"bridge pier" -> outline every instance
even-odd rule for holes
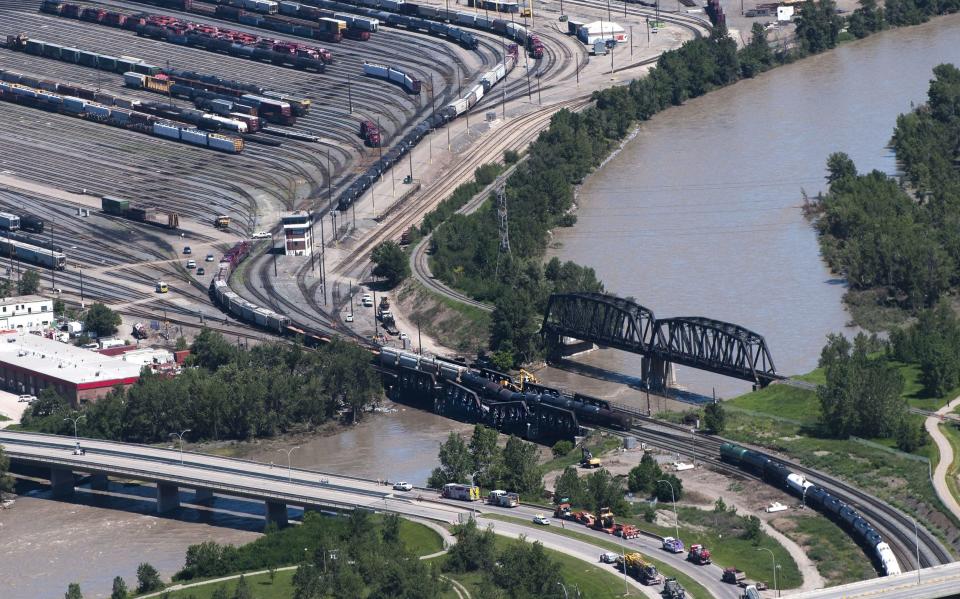
[[[193,501],[194,503],[198,503],[210,500],[213,498],[213,491],[208,488],[199,488],[195,490]]]
[[[279,529],[288,525],[288,512],[286,503],[271,501],[266,501],[266,519],[265,526],[269,526],[271,524],[275,524]]]
[[[89,477],[90,489],[102,491],[108,490],[109,482],[109,477],[105,474],[94,474]]]
[[[642,379],[646,381],[650,389],[656,391],[662,391],[676,381],[671,363],[660,358],[651,356],[644,356],[641,361]]]
[[[176,485],[157,483],[157,489],[156,493],[157,501],[157,513],[165,513],[176,509],[180,506],[179,489]]]
[[[58,468],[52,467],[50,470],[50,478],[52,494],[55,497],[62,497],[72,495],[74,491],[75,479],[72,470],[64,468]]]

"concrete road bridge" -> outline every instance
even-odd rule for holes
[[[926,568],[919,571],[908,572],[895,576],[878,578],[812,591],[782,595],[791,599],[930,599],[960,598],[960,562]]]

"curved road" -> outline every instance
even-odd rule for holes
[[[943,417],[950,413],[956,406],[960,405],[960,396],[945,405],[925,419],[925,428],[936,443],[940,456],[937,466],[933,473],[933,484],[938,496],[943,503],[956,517],[960,519],[960,505],[957,498],[953,495],[947,482],[949,471],[954,462],[957,458],[949,441],[939,427],[943,421]]]

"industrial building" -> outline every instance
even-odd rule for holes
[[[106,395],[113,387],[133,385],[139,378],[141,367],[139,363],[126,361],[33,334],[20,331],[0,333],[0,387],[13,393],[38,395],[44,389],[51,388],[75,407],[94,401]]]
[[[282,217],[282,222],[284,234],[284,251],[285,255],[302,256],[308,256],[312,255],[312,238],[311,215],[304,211],[297,211]]]
[[[11,330],[39,331],[48,328],[54,321],[53,300],[35,295],[28,295],[0,299],[0,329]]]
[[[616,23],[602,20],[581,25],[577,30],[577,37],[588,46],[598,41],[605,41],[614,40],[618,43],[627,42],[627,36],[623,27]]]

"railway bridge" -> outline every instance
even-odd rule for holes
[[[782,378],[777,372],[763,336],[738,325],[702,317],[677,317],[658,320],[652,311],[632,300],[601,293],[578,292],[551,295],[544,318],[541,332],[555,357],[563,347],[563,337],[572,338],[642,355],[642,377],[653,388],[664,388],[673,363],[745,380],[762,387]]]

